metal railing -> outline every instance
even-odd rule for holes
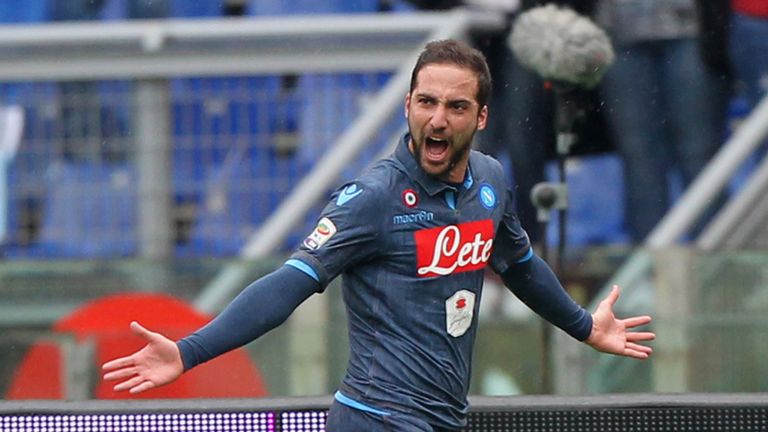
[[[596,302],[605,297],[615,283],[622,288],[622,298],[615,308],[618,316],[641,313],[654,315],[657,322],[654,326],[659,338],[655,345],[657,350],[668,354],[657,360],[654,374],[655,388],[661,391],[680,391],[688,386],[686,378],[691,362],[691,331],[688,324],[694,315],[694,299],[700,296],[701,276],[694,270],[697,260],[697,253],[705,254],[721,250],[740,250],[764,229],[764,217],[768,212],[768,203],[764,193],[768,188],[768,159],[764,159],[751,174],[743,189],[723,207],[697,238],[687,247],[680,244],[701,216],[725,189],[747,160],[759,151],[768,134],[768,97],[765,97],[744,121],[644,241],[609,280],[596,297],[592,309],[597,306]],[[632,376],[630,369],[637,369],[638,365],[621,362],[614,358],[603,358],[592,367],[595,377],[621,373],[625,376]]]
[[[606,294],[614,283],[633,291],[631,287],[646,277],[653,261],[646,250],[658,250],[674,245],[689,231],[716,196],[724,190],[741,165],[758,149],[768,134],[768,97],[766,97],[752,112],[704,169],[644,241],[642,248],[632,255],[610,280],[608,285],[602,289],[602,294]],[[734,228],[741,221],[730,217],[711,227],[712,231],[705,231],[702,236],[701,247],[711,247],[715,241],[715,236],[720,239],[723,229]],[[629,300],[625,297],[623,301],[628,310],[636,309],[631,294]],[[750,198],[760,199],[764,198],[751,193]],[[753,175],[759,176],[764,175],[758,170]],[[753,202],[749,204],[741,203],[740,206],[756,204]],[[721,225],[727,221],[728,227]]]
[[[345,133],[312,173],[250,240],[242,255],[249,258],[262,256],[274,248],[309,207],[345,166],[402,102],[407,86],[406,72],[418,49],[426,40],[442,37],[463,37],[470,31],[492,31],[503,26],[504,18],[496,14],[458,10],[432,13],[334,15],[205,19],[185,19],[0,26],[0,83],[90,81],[125,79],[133,82],[132,93],[120,95],[133,99],[124,103],[131,117],[136,186],[128,186],[136,195],[138,256],[154,260],[172,257],[174,245],[172,163],[169,156],[173,150],[170,83],[177,78],[191,77],[262,76],[266,74],[286,74],[400,71],[369,105],[367,110]],[[233,291],[242,287],[238,280],[232,281],[232,267],[228,267],[205,291],[197,303],[204,310],[215,310]],[[42,105],[38,111],[50,110]]]
[[[426,32],[418,43],[412,46],[408,57],[399,65],[395,74],[362,114],[343,134],[325,156],[301,182],[296,189],[280,206],[251,238],[241,253],[242,258],[261,258],[273,251],[296,223],[304,218],[306,214],[336,180],[347,164],[365,148],[390,115],[400,108],[408,88],[412,66],[422,45],[427,41],[448,38],[466,38],[473,29],[493,30],[502,28],[504,24],[503,16],[489,14],[475,15],[462,10],[451,12],[441,21],[422,27]],[[221,309],[246,283],[247,270],[241,264],[226,267],[211,283],[196,301],[196,307],[209,312]]]

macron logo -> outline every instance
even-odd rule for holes
[[[359,195],[364,191],[355,184],[351,184],[342,190],[338,196],[336,202],[336,206],[341,206],[345,204]]]

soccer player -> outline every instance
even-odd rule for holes
[[[458,430],[466,424],[468,384],[484,269],[488,265],[500,275],[506,286],[537,313],[578,340],[604,352],[645,360],[653,350],[642,342],[654,339],[654,333],[630,330],[650,322],[648,315],[618,320],[611,309],[619,294],[616,287],[591,315],[570,298],[545,262],[534,254],[514,210],[512,193],[507,189],[501,165],[496,160],[470,149],[475,132],[486,127],[491,79],[484,57],[476,50],[454,40],[430,42],[418,57],[404,105],[410,132],[404,135],[393,155],[375,164],[356,180],[339,188],[323,211],[315,229],[281,268],[247,286],[214,320],[191,335],[176,342],[133,323],[132,329],[147,340],[147,346],[134,354],[108,362],[103,367],[106,380],[118,380],[114,390],[138,393],[170,382],[194,366],[247,343],[282,323],[299,304],[316,292],[322,292],[332,279],[343,274],[343,296],[348,314],[350,353],[348,368],[329,412],[327,429],[336,432],[369,430],[424,431]]]

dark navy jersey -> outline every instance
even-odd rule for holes
[[[392,156],[376,163],[359,178],[336,191],[323,211],[317,226],[290,259],[300,261],[324,288],[337,275],[343,275],[343,297],[348,310],[350,355],[347,372],[340,389],[345,398],[380,411],[414,416],[440,427],[456,428],[465,425],[472,352],[477,326],[484,268],[489,265],[499,273],[530,254],[529,241],[517,218],[511,193],[501,166],[496,160],[473,150],[470,155],[468,172],[462,185],[446,184],[423,171],[406,146],[410,137],[406,135]]]

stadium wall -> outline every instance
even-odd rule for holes
[[[577,397],[529,396],[470,398],[471,409],[466,431],[481,432],[519,431],[524,432],[595,432],[616,431],[691,432],[718,431],[747,432],[768,430],[768,393],[740,394],[647,394]],[[120,402],[107,401],[69,402],[0,402],[0,430],[10,432],[55,431],[69,432],[92,431],[259,431],[323,431],[327,410],[332,400],[330,396],[316,397],[240,399],[210,399]]]

